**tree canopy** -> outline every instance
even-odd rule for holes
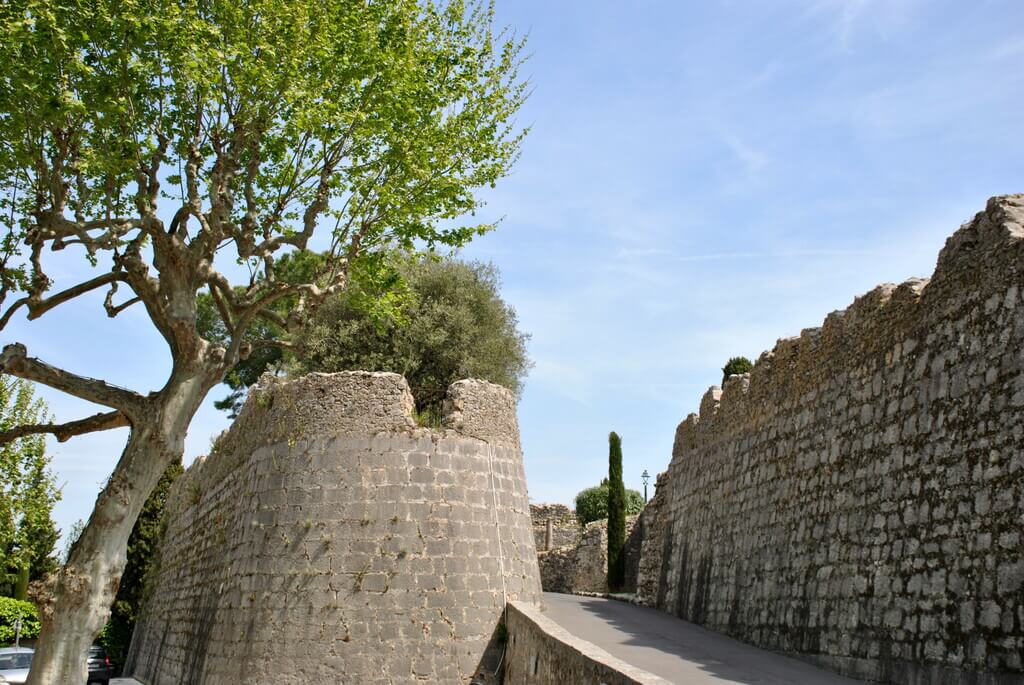
[[[236,413],[244,397],[244,390],[269,369],[298,373],[352,370],[390,371],[402,374],[408,379],[419,411],[437,416],[448,386],[458,379],[474,377],[500,384],[518,393],[529,364],[525,347],[527,336],[518,331],[515,311],[500,298],[498,271],[493,265],[452,259],[434,259],[394,252],[388,260],[394,276],[382,282],[361,283],[326,301],[306,328],[295,337],[293,346],[285,353],[278,349],[243,360],[225,378],[234,391],[217,405]],[[211,304],[211,316],[202,318],[213,336],[222,333]],[[383,297],[391,297],[388,315],[366,305]],[[273,336],[281,333],[268,327],[262,335]]]
[[[171,345],[183,345],[167,298],[152,280],[146,254],[152,250],[158,272],[172,260],[184,262],[188,289],[209,288],[232,334],[260,317],[287,325],[329,294],[345,289],[353,260],[385,244],[413,247],[462,244],[489,226],[448,223],[480,206],[473,189],[495,183],[516,159],[520,137],[511,120],[525,96],[525,84],[516,79],[521,41],[495,41],[489,7],[454,0],[441,4],[411,0],[324,2],[107,0],[56,5],[40,0],[17,0],[0,9],[0,141],[0,220],[5,229],[0,300],[13,291],[27,292],[3,315],[0,326],[21,306],[33,318],[84,292],[106,287],[109,316],[141,301]],[[42,267],[41,252],[48,243],[54,250],[80,246],[92,262],[105,261],[111,270],[52,297],[43,297],[53,283]],[[278,281],[274,270],[281,253],[306,249],[319,226],[328,230],[326,259],[301,284]],[[218,251],[230,243],[250,278],[239,291],[212,267]],[[282,299],[293,299],[289,317],[271,316],[267,306]],[[118,285],[135,291],[116,304]],[[161,209],[174,215],[165,226]],[[30,260],[19,260],[27,246]]]
[[[45,438],[41,435],[29,434],[0,446],[0,574],[0,587],[13,596],[24,599],[27,583],[41,578],[56,567],[54,553],[58,532],[52,517],[52,510],[60,495],[50,469],[50,460],[45,450]],[[35,397],[31,384],[9,376],[0,376],[0,430],[10,430],[25,424],[37,424],[46,420],[47,409],[44,403]]]

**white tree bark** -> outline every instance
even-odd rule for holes
[[[153,400],[152,410],[141,424],[133,426],[128,442],[110,479],[99,496],[92,515],[74,546],[64,567],[49,580],[46,597],[41,598],[41,631],[27,683],[31,685],[78,685],[86,682],[88,649],[107,621],[126,562],[127,542],[144,502],[170,464],[183,456],[185,435],[190,421],[213,383],[199,376],[191,376],[183,379],[173,379]]]

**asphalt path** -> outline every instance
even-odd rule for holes
[[[621,660],[680,685],[697,685],[729,683],[747,685],[863,685],[864,681],[847,678],[796,659],[751,646],[656,610],[616,600],[544,592],[545,615],[576,636],[597,646]]]

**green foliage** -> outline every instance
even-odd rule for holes
[[[31,602],[5,597],[0,597],[0,645],[14,644],[15,638],[15,622],[21,615],[22,623],[20,635],[22,639],[30,639],[38,637],[40,630],[37,608]]]
[[[409,381],[418,409],[438,415],[449,384],[469,376],[500,384],[518,393],[528,365],[525,346],[527,337],[518,331],[516,313],[500,299],[498,273],[492,265],[423,258],[403,259],[395,268],[408,290],[395,315],[383,320],[369,316],[362,301],[366,292],[358,289],[323,306],[300,343],[305,353],[296,359],[296,369],[302,372],[354,370],[392,371],[404,375]]]
[[[2,295],[25,287],[34,277],[13,257],[35,219],[36,187],[54,212],[89,218],[131,216],[137,207],[165,198],[189,208],[194,191],[208,191],[212,199],[238,198],[205,216],[208,222],[229,221],[240,228],[239,243],[296,235],[306,219],[327,215],[337,244],[359,243],[353,255],[390,243],[409,248],[420,245],[462,245],[492,226],[451,223],[481,206],[475,190],[493,185],[515,163],[523,134],[512,122],[528,91],[518,74],[524,40],[494,30],[492,5],[471,0],[246,0],[102,0],[88,1],[11,0],[0,5],[0,74],[0,221],[8,230],[0,249]],[[146,198],[135,186],[154,161],[162,172],[162,188]],[[50,170],[69,180],[57,197],[50,196]],[[251,266],[264,257],[240,248],[240,262]],[[191,213],[197,222],[202,201],[198,198]]]
[[[147,499],[133,529],[128,542],[127,561],[111,611],[111,616],[99,639],[112,661],[119,667],[123,666],[143,599],[147,572],[153,562],[165,524],[164,514],[167,495],[172,484],[184,471],[179,461],[169,466]]]
[[[585,525],[590,522],[608,518],[608,479],[604,478],[599,485],[584,489],[575,496],[575,512],[580,525]],[[644,506],[643,496],[639,491],[631,489],[625,489],[626,515],[640,514]]]
[[[730,358],[722,369],[723,375],[722,385],[726,382],[731,375],[738,375],[748,373],[753,369],[753,364],[748,358],[741,356]]]
[[[360,271],[350,290],[327,301],[296,341],[296,351],[284,356],[278,348],[240,362],[225,379],[234,393],[217,404],[236,413],[244,399],[244,391],[266,371],[286,368],[296,373],[354,370],[389,371],[403,374],[409,381],[423,425],[439,425],[442,403],[448,386],[458,379],[474,377],[500,384],[518,393],[529,364],[526,353],[527,336],[518,331],[515,311],[500,299],[498,271],[490,264],[390,253],[371,269]],[[265,325],[261,337],[277,337],[282,333]],[[217,331],[204,322],[200,330],[207,336],[215,337]]]
[[[245,399],[245,390],[256,382],[265,371],[279,368],[284,357],[282,347],[257,345],[248,356],[233,367],[223,381],[233,390],[228,396],[214,403],[216,408],[227,411],[234,418]],[[323,266],[324,256],[317,252],[289,252],[276,262],[275,275],[279,282],[299,284],[313,280],[318,269]],[[202,292],[197,297],[197,331],[209,341],[227,347],[230,343],[231,337],[209,292]],[[286,337],[285,331],[277,324],[262,317],[251,322],[248,328],[248,338],[255,340],[280,340]],[[295,305],[294,297],[280,299],[271,305],[271,310],[281,317],[287,317],[289,310]],[[372,262],[373,258],[367,257],[356,262],[355,274],[361,274],[365,264]]]
[[[24,600],[28,581],[38,580],[57,567],[54,553],[58,532],[52,518],[53,507],[60,495],[49,467],[50,459],[45,452],[45,438],[41,435],[30,435],[0,446],[0,590]],[[25,381],[0,375],[0,430],[7,430],[20,425],[45,423],[48,419],[44,402],[35,398],[32,385]]]
[[[608,586],[610,591],[616,591],[623,586],[625,574],[625,561],[624,557],[625,537],[626,497],[622,471],[622,461],[621,438],[614,432],[610,432],[609,439],[608,511]]]

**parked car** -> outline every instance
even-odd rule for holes
[[[19,684],[25,683],[29,672],[34,652],[32,648],[18,647],[0,648],[0,683]]]
[[[108,685],[109,681],[113,675],[113,668],[109,658],[101,646],[92,646],[89,651],[88,662],[88,685],[96,683],[100,685]]]
[[[0,648],[0,684],[20,685],[25,683],[30,669],[34,650],[29,648],[12,648]],[[108,685],[113,673],[113,668],[110,661],[102,647],[94,646],[89,649],[88,662],[88,678],[87,685]]]

